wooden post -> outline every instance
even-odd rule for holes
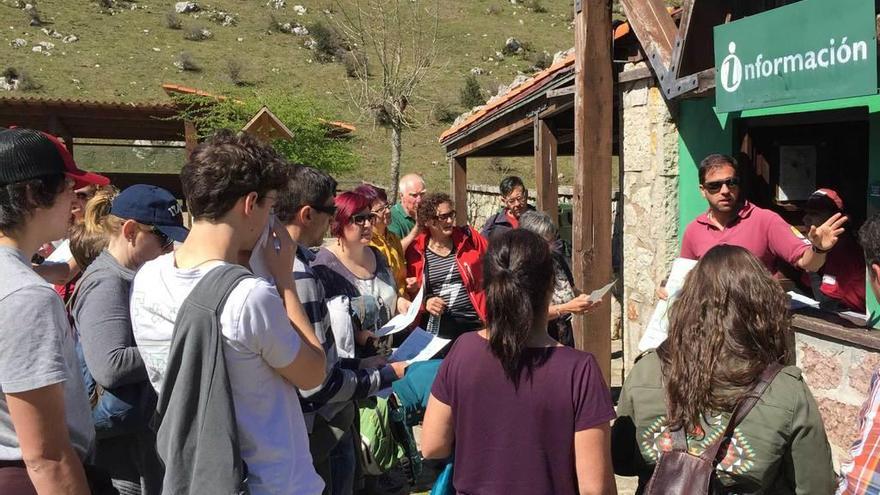
[[[575,165],[573,247],[573,270],[577,287],[586,293],[611,282],[611,169],[613,98],[611,47],[611,0],[575,0]],[[610,385],[611,353],[611,303],[607,301],[586,317],[580,316],[573,320],[577,348],[593,353],[601,368],[606,381]]]
[[[456,225],[465,225],[468,223],[467,208],[467,168],[466,157],[458,156],[451,156],[449,159],[450,173],[452,181],[452,197],[456,214]]]
[[[198,143],[197,132],[194,122],[190,120],[185,120],[184,123],[185,155],[185,159],[188,160]]]
[[[553,222],[558,224],[558,183],[557,160],[557,138],[554,134],[554,130],[548,122],[536,116],[534,126],[534,145],[535,173],[537,185],[537,209],[549,215]]]

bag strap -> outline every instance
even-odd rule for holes
[[[758,381],[753,387],[740,401],[735,408],[726,428],[723,435],[699,456],[707,461],[712,461],[713,465],[720,462],[719,455],[727,450],[720,447],[726,446],[733,434],[735,429],[749,413],[770,384],[781,370],[783,366],[777,362],[771,362],[762,372]]]

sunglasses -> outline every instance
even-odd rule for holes
[[[455,209],[451,211],[446,213],[440,214],[438,214],[434,217],[438,220],[445,222],[450,220],[454,220],[456,216],[456,214]]]
[[[719,181],[708,182],[703,184],[703,188],[710,193],[716,193],[720,191],[722,187],[726,185],[729,189],[735,188],[740,185],[740,179],[737,177],[732,177],[725,180]]]
[[[156,236],[159,241],[160,245],[162,249],[166,249],[173,245],[174,240],[158,229],[157,227],[153,226],[150,230],[151,233]]]
[[[371,212],[367,212],[354,215],[350,217],[350,222],[360,227],[364,227],[368,220],[371,224],[374,222],[377,215]]]
[[[374,210],[372,210],[373,213],[378,215],[383,213],[389,210],[390,208],[389,204],[384,204],[384,205]]]

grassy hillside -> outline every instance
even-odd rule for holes
[[[275,10],[264,0],[199,0],[203,13],[178,15],[183,29],[169,29],[165,18],[176,2],[151,0],[141,2],[70,0],[37,0],[36,7],[47,29],[80,38],[70,44],[30,26],[27,12],[15,6],[19,0],[0,0],[0,65],[28,73],[41,88],[16,95],[124,101],[168,101],[160,86],[164,82],[182,84],[225,95],[274,87],[315,97],[326,109],[328,118],[352,122],[359,126],[353,143],[360,162],[357,169],[342,179],[387,182],[390,149],[386,132],[356,112],[348,102],[345,69],[340,63],[316,63],[315,52],[305,46],[309,37],[269,31],[270,13],[279,22],[299,23],[307,27],[317,22],[333,25],[338,3],[318,0],[287,0],[285,7]],[[570,0],[530,0],[513,4],[508,0],[441,0],[439,54],[434,79],[420,95],[432,103],[418,105],[417,114],[422,126],[404,135],[403,170],[424,172],[430,183],[447,189],[448,171],[437,137],[449,124],[436,122],[432,106],[451,106],[455,113],[465,110],[458,104],[458,94],[472,68],[480,67],[483,73],[477,77],[487,97],[522,72],[530,73],[536,53],[553,53],[571,46],[574,38],[570,26],[572,4]],[[475,161],[469,168],[471,181],[495,183],[502,174],[518,170],[531,182],[531,160]],[[530,45],[532,52],[523,56],[514,55],[497,62],[496,54],[510,36]],[[224,26],[207,18],[207,11],[226,11],[235,17],[235,25]],[[242,65],[241,77],[253,86],[242,89],[229,80],[229,64]],[[213,38],[203,41],[188,41],[184,36],[195,27],[211,30]],[[184,71],[175,66],[184,51],[202,71]],[[38,42],[55,43],[48,56],[31,50]],[[561,171],[570,179],[570,161],[561,161]],[[27,46],[15,48],[10,44],[16,39],[26,39]],[[163,160],[163,167],[175,167],[173,160]],[[305,6],[306,12],[300,16],[295,5]],[[355,0],[341,0],[343,6],[352,5]],[[133,157],[131,167],[141,167]]]

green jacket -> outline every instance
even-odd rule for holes
[[[831,452],[817,404],[803,379],[799,367],[787,366],[778,374],[752,410],[736,428],[726,456],[716,468],[721,482],[734,493],[775,495],[802,494],[828,495],[834,492],[836,478],[832,468]],[[624,383],[618,407],[618,416],[612,432],[612,450],[615,473],[626,476],[639,476],[639,494],[643,490],[652,474],[661,449],[671,449],[671,441],[665,426],[666,414],[665,395],[661,380],[661,361],[655,352],[649,352],[638,360]],[[715,414],[703,421],[702,427],[705,434],[700,436],[688,435],[688,446],[691,453],[699,455],[724,432],[730,413]]]
[[[388,226],[388,230],[397,235],[400,239],[404,239],[408,235],[415,225],[415,220],[407,214],[403,208],[401,203],[397,202],[391,209],[391,222]]]

